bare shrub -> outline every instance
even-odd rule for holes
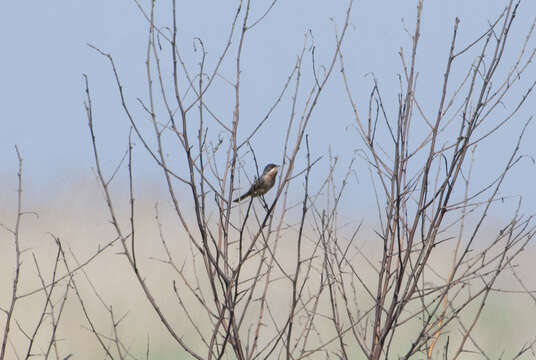
[[[534,27],[532,23],[514,61],[506,64],[504,57],[519,4],[511,1],[485,31],[468,44],[458,44],[459,20],[454,22],[437,108],[429,114],[419,101],[417,57],[419,53],[423,0],[419,0],[409,55],[400,50],[402,69],[396,118],[389,115],[380,84],[374,76],[369,99],[355,99],[351,88],[357,86],[347,73],[343,48],[352,13],[353,1],[334,24],[334,40],[325,63],[319,64],[315,41],[310,33],[304,34],[304,43],[281,86],[281,92],[271,100],[262,119],[245,135],[241,109],[241,78],[247,41],[253,29],[268,17],[278,0],[272,1],[259,17],[253,19],[251,0],[239,1],[222,51],[211,59],[202,39],[195,38],[193,52],[198,55],[198,68],[189,68],[178,36],[177,1],[170,3],[171,24],[161,24],[156,17],[156,0],[145,4],[134,0],[147,22],[145,73],[147,94],[133,99],[123,84],[120,69],[113,56],[97,46],[89,45],[109,63],[122,108],[130,124],[127,148],[121,161],[111,170],[105,170],[89,79],[84,74],[85,106],[98,179],[115,237],[82,262],[72,251],[65,253],[60,238],[51,236],[58,248],[51,279],[45,280],[34,260],[42,286],[21,296],[18,285],[21,268],[20,232],[22,180],[19,172],[19,203],[15,227],[2,226],[14,237],[16,264],[0,359],[4,358],[19,301],[28,296],[42,296],[44,303],[34,332],[21,331],[27,339],[27,358],[37,355],[60,357],[55,332],[68,295],[79,304],[84,322],[106,359],[135,359],[139,357],[123,337],[120,325],[127,321],[125,313],[112,307],[84,268],[107,249],[116,246],[155,316],[179,349],[178,354],[200,359],[403,358],[459,358],[469,352],[486,359],[493,355],[472,335],[491,295],[516,292],[520,296],[535,296],[515,273],[516,259],[534,237],[536,228],[532,216],[522,215],[520,198],[512,217],[491,235],[485,231],[490,210],[505,200],[499,189],[512,168],[521,163],[520,146],[530,118],[517,138],[511,140],[511,154],[498,174],[485,185],[475,188],[472,175],[480,144],[490,142],[501,128],[514,121],[536,83],[515,94],[536,52],[530,45]],[[356,146],[364,146],[343,170],[337,155],[315,158],[311,148],[316,134],[309,134],[310,123],[330,79],[340,76],[357,128]],[[164,228],[160,203],[153,208],[158,240],[142,236],[135,171],[137,155],[143,153],[151,157],[164,183],[179,232],[171,233]],[[278,179],[268,196],[251,197],[238,205],[232,200],[254,181],[245,164],[254,164],[258,177],[263,164],[258,164],[254,140],[270,123],[288,98],[288,114],[275,155],[280,158]],[[367,163],[372,188],[359,190],[374,193],[377,207],[373,225],[354,218],[351,230],[340,224],[343,197],[357,196],[346,190],[358,160]],[[173,297],[173,304],[157,290],[157,282],[146,274],[147,244],[158,244],[163,257],[152,258],[174,278],[165,288]],[[215,110],[213,93],[216,84],[225,84],[234,101],[231,119]],[[51,319],[45,352],[33,353],[34,341],[46,317]],[[105,325],[88,308],[88,298],[80,288],[88,285],[106,317]],[[510,273],[523,289],[517,292],[500,286],[499,277]],[[359,243],[365,225],[377,236],[369,249]],[[120,171],[127,175],[127,188],[111,189]],[[534,339],[529,339],[515,356],[534,350]],[[223,76],[222,65],[233,66],[233,78]],[[327,163],[328,173],[315,172],[320,161]],[[145,359],[153,357],[148,339]],[[59,302],[51,301],[53,291],[58,292]],[[334,175],[341,171],[345,174],[341,180]]]

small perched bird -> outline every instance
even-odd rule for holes
[[[279,166],[274,164],[267,164],[261,176],[255,180],[248,191],[234,200],[234,202],[239,202],[245,199],[250,196],[253,197],[262,195],[266,193],[273,187],[278,170]]]

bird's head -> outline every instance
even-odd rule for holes
[[[263,175],[265,175],[269,174],[274,176],[277,174],[279,166],[271,163],[267,165],[266,165],[265,169],[264,167]]]

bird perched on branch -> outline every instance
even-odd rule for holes
[[[274,185],[276,176],[278,172],[279,166],[274,164],[267,164],[261,176],[255,180],[248,191],[234,200],[234,202],[239,202],[249,197],[249,196],[253,197],[263,195],[269,191]]]

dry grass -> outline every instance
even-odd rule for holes
[[[51,189],[50,193],[27,200],[25,208],[37,212],[40,217],[30,216],[24,218],[21,241],[24,252],[20,293],[24,294],[39,287],[39,281],[32,257],[34,253],[46,279],[50,277],[57,249],[48,231],[61,238],[65,247],[69,247],[80,261],[89,257],[101,246],[114,238],[113,229],[106,219],[102,196],[94,182],[86,179],[78,181],[62,189]],[[144,358],[148,340],[150,344],[150,359],[168,358],[183,353],[172,341],[145,298],[124,257],[118,254],[121,250],[117,243],[85,267],[86,273],[105,302],[112,306],[117,317],[126,316],[118,328],[124,343],[137,358]],[[181,317],[171,315],[180,312],[172,288],[172,280],[179,280],[167,265],[156,259],[165,259],[154,217],[154,203],[160,202],[160,215],[171,251],[179,264],[189,255],[187,239],[177,227],[167,200],[153,185],[147,184],[139,193],[144,195],[138,201],[138,257],[141,270],[163,309],[177,328],[190,343],[195,344],[197,336]],[[525,294],[493,293],[473,335],[480,345],[487,349],[487,354],[495,358],[504,353],[504,358],[511,357],[534,333],[533,321],[536,317],[535,302]],[[72,296],[68,300],[58,331],[59,347],[63,355],[74,354],[74,359],[89,359],[102,358],[100,346],[92,335],[76,298]],[[77,272],[75,277],[88,311],[102,335],[112,335],[109,316],[81,272]],[[4,230],[1,234],[0,251],[2,270],[0,274],[0,304],[4,309],[9,299],[14,266],[12,241]],[[42,292],[22,299],[16,308],[15,317],[21,328],[27,332],[33,329],[42,310],[44,298]],[[536,279],[532,270],[536,257],[534,249],[529,247],[518,259],[519,267],[515,270],[531,289],[536,289]],[[452,249],[444,248],[434,252],[431,260],[440,274],[448,274]],[[14,347],[21,357],[29,342],[17,327],[11,338],[12,344],[8,349],[8,358],[14,358]],[[281,297],[273,302],[276,316],[286,317],[289,288],[287,284],[279,288]],[[380,259],[381,244],[371,237],[358,242],[371,259]],[[281,261],[291,264],[294,257],[295,246],[291,239],[280,243]],[[515,290],[521,289],[509,271],[499,279],[498,287]],[[362,276],[372,280],[374,274],[358,255],[354,260]],[[0,210],[3,222],[10,217],[14,203],[6,203]],[[398,337],[393,345],[394,349],[406,349],[409,338]],[[207,316],[200,307],[199,312],[190,314],[200,320]],[[127,219],[126,209],[120,209],[121,218]],[[190,299],[189,308],[196,309],[196,303]],[[325,302],[319,312],[329,312]],[[37,337],[44,345],[47,337]],[[428,281],[438,281],[431,275]],[[60,290],[54,300],[59,301]],[[472,355],[466,354],[465,358],[470,359]],[[366,296],[361,296],[364,305]]]

